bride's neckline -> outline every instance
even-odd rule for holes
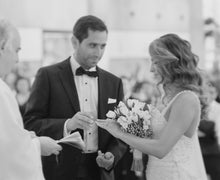
[[[168,103],[162,110],[161,113],[166,123],[167,123],[166,118],[165,120],[165,115],[168,110],[177,97],[182,94],[187,92],[193,94],[197,99],[199,102],[199,98],[195,92],[191,90],[183,90],[179,92],[174,95]],[[192,137],[188,137],[188,136],[184,134],[183,137],[187,139],[190,139],[196,134],[195,131],[193,136],[192,134]],[[198,122],[199,124],[199,121]],[[198,124],[197,125],[198,127]]]
[[[187,92],[193,93],[195,96],[195,92],[194,92],[190,90],[182,90],[178,92],[174,95],[170,97],[172,98],[169,98],[167,102],[165,103],[162,102],[164,107],[161,112],[163,112],[163,113],[167,111],[167,110],[176,98],[181,94]]]
[[[177,91],[177,92],[170,95],[168,95],[164,94],[161,98],[163,104],[163,105],[167,106],[171,101],[174,101],[172,100],[176,98],[175,97],[179,96],[178,95],[183,93],[184,92],[194,92],[190,90],[179,90],[181,91]],[[164,100],[167,102],[163,102]]]

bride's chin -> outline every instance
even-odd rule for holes
[[[156,84],[160,82],[161,80],[161,78],[155,77],[153,79]]]

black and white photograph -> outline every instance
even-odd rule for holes
[[[37,0],[0,0],[0,180],[220,180],[220,0]]]

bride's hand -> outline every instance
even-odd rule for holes
[[[111,134],[116,137],[118,137],[122,131],[119,124],[114,120],[110,119],[102,120],[104,119],[97,119],[96,124],[100,127],[106,130]]]

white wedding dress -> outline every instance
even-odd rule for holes
[[[163,158],[159,159],[153,156],[149,156],[149,159],[146,171],[147,180],[207,180],[207,178],[201,153],[197,132],[195,132],[193,136],[189,138],[183,135],[178,141],[169,153]],[[185,93],[192,93],[198,98],[194,92],[190,91],[182,91],[175,96],[168,104],[163,110],[159,117],[152,122],[152,126],[153,130],[155,136],[159,136],[162,130],[165,126],[167,122],[164,117],[165,114],[171,105],[180,94]]]

